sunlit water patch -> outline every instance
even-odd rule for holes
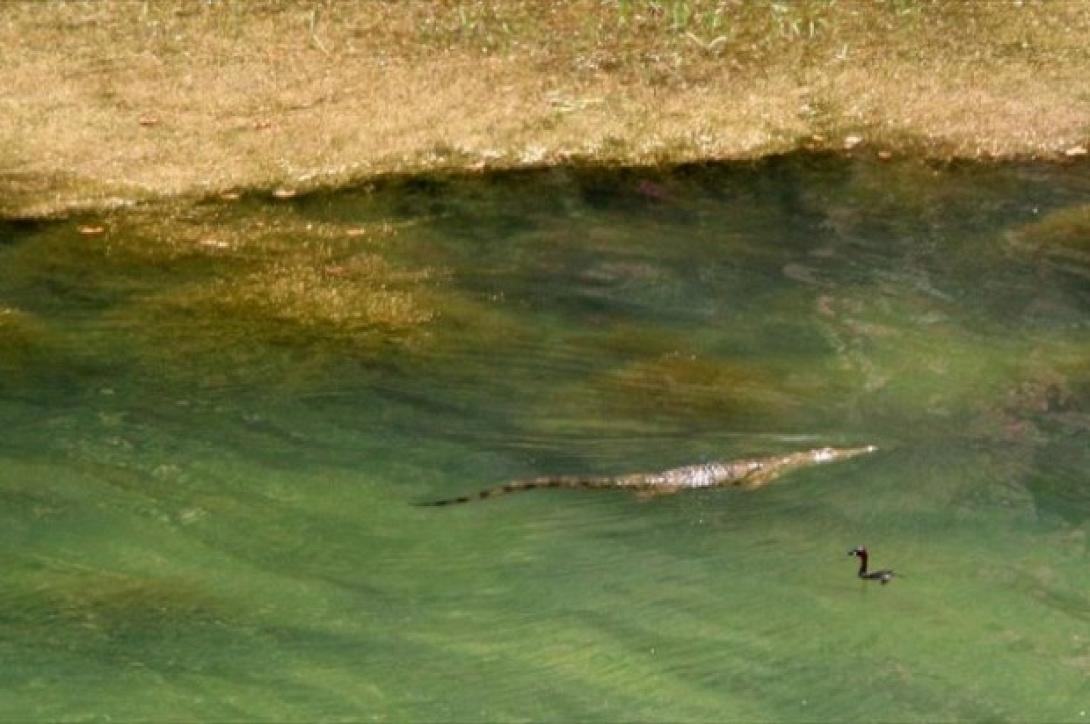
[[[943,166],[793,156],[752,165],[680,168],[669,172],[552,170],[478,177],[392,180],[353,192],[130,211],[104,221],[105,234],[80,235],[74,223],[3,227],[0,249],[0,492],[5,583],[0,596],[0,718],[11,719],[127,718],[481,720],[1081,720],[1090,715],[1089,481],[1090,457],[1090,174],[1085,166]],[[540,491],[439,509],[416,505],[535,475],[646,472],[715,459],[864,443],[881,447],[876,455],[794,473],[759,491],[713,490],[645,500],[610,491]],[[861,543],[900,575],[888,587],[858,581],[846,549]]]

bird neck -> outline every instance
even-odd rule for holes
[[[868,560],[868,554],[864,552],[856,553],[860,561],[860,567],[858,573],[860,577],[864,576],[867,572]]]

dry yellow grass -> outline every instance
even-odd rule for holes
[[[797,0],[374,0],[351,2],[208,0],[68,2],[57,0],[0,5],[0,215],[36,216],[168,195],[199,195],[236,187],[299,188],[347,183],[383,173],[448,168],[506,167],[578,160],[631,163],[755,157],[808,145],[842,147],[851,135],[863,139],[853,152],[886,152],[977,158],[1035,156],[1063,158],[1064,150],[1087,145],[1090,128],[1090,1],[949,3],[938,0]]]

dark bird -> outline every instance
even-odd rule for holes
[[[857,575],[860,579],[867,580],[877,580],[883,585],[887,584],[895,575],[894,570],[886,569],[868,572],[868,553],[865,547],[860,546],[848,551],[848,556],[857,556],[860,560],[860,567]]]

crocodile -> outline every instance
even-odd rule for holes
[[[842,448],[826,447],[780,455],[708,462],[649,473],[636,473],[613,476],[564,475],[540,477],[514,481],[484,489],[475,494],[420,503],[424,506],[442,506],[486,499],[509,493],[541,489],[620,489],[632,491],[642,498],[676,493],[685,490],[732,486],[750,489],[759,488],[794,470],[825,463],[840,461],[875,452],[878,448],[874,444],[860,447]]]

